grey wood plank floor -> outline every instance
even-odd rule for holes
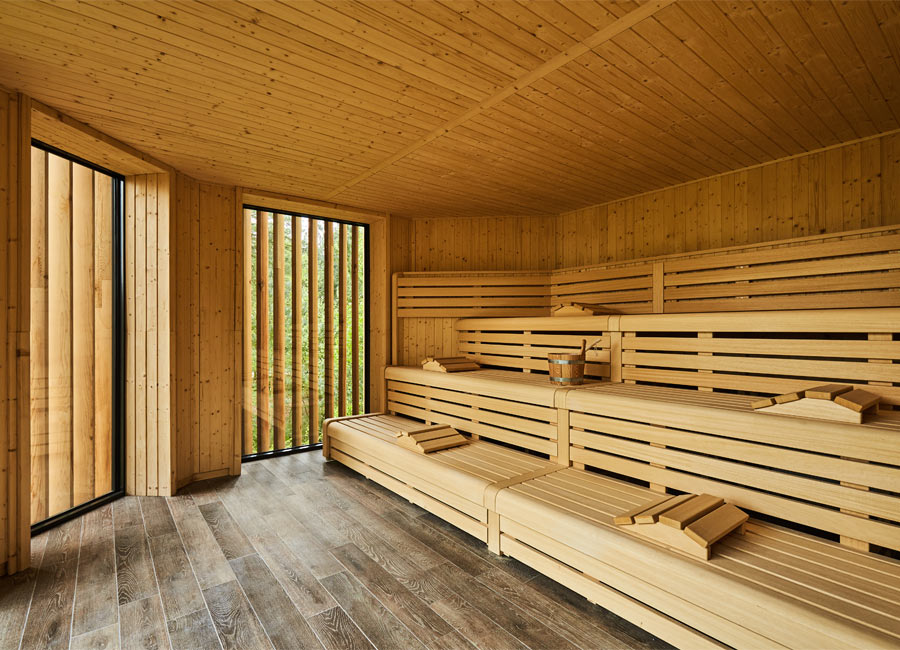
[[[125,497],[33,539],[33,569],[16,576],[0,579],[0,648],[132,649],[325,648],[537,649],[666,648],[666,644],[516,561],[491,554],[483,544],[337,463],[325,463],[317,451],[244,464],[242,477],[197,483],[173,498]]]

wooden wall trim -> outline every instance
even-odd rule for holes
[[[258,189],[240,188],[242,203],[274,210],[279,210],[367,224],[371,224],[388,217],[387,213],[366,210],[333,202],[324,201]]]

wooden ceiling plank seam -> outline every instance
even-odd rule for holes
[[[712,3],[695,3],[683,6],[683,10],[698,25],[702,25],[703,29],[723,50],[727,49],[739,67],[755,80],[759,88],[766,89],[779,106],[801,124],[809,126],[810,135],[823,132],[828,135],[824,140],[819,136],[816,146],[839,140],[837,134],[831,131],[829,126],[794,89],[772,65],[770,61],[759,51],[759,43],[747,37],[734,23],[723,6]]]
[[[585,1],[567,2],[565,3],[570,12],[571,12],[587,23],[593,25],[599,20],[605,20],[606,16],[611,15],[617,18],[635,9],[639,6],[637,2],[631,1],[622,1],[608,2],[604,0]]]
[[[54,45],[59,46],[66,42],[67,32],[60,28],[60,30],[55,34],[56,38]],[[136,64],[139,65],[144,65],[140,72],[141,78],[147,77],[152,78],[151,74],[151,69],[144,64]],[[24,32],[33,34],[35,38],[40,38],[44,35],[41,33],[28,32],[28,29],[21,24],[16,27]],[[260,92],[259,88],[247,89],[251,92],[250,97],[257,96],[266,96],[264,92]],[[282,100],[278,100],[276,96],[270,94],[269,97],[276,101],[282,101],[284,106],[289,109],[292,105],[292,103],[286,99]],[[0,23],[11,20],[10,19],[8,14],[0,18]],[[79,56],[75,53],[70,53],[68,54],[76,59],[91,57],[83,57]],[[223,88],[217,88],[218,92],[224,93],[224,88],[227,88],[227,83],[223,83]],[[82,54],[90,52],[90,48],[82,48],[83,50]],[[334,100],[335,107],[340,107],[340,101]],[[220,103],[224,102],[228,96],[226,93],[225,96],[220,99]],[[300,98],[294,98],[294,101],[302,103],[302,97]],[[35,29],[41,29],[40,25],[35,25]],[[390,116],[386,113],[382,118],[386,118]],[[229,79],[234,80],[233,74]],[[428,126],[427,123],[424,125],[427,130]],[[394,114],[396,114],[396,106],[394,109]],[[373,121],[371,117],[369,117],[369,121]],[[72,38],[76,38],[78,37],[73,35]],[[104,36],[106,35],[100,34],[98,36]],[[103,56],[98,53],[98,57]],[[167,75],[163,75],[164,79]]]
[[[121,120],[117,119],[117,111],[101,98],[97,99],[94,106],[90,97],[64,94],[65,88],[53,81],[52,89],[41,93],[41,98],[57,98],[57,106],[65,106],[74,118],[81,118],[80,114],[85,107],[90,108],[94,111],[93,116],[102,115],[107,122],[103,124],[118,123],[125,125],[132,124],[146,124],[147,128],[159,132],[165,130],[158,128],[159,121],[148,121],[133,117],[131,112],[124,114]],[[263,152],[270,152],[278,146],[273,142],[263,142],[259,144]],[[320,144],[315,146],[314,152],[326,158],[327,149]],[[78,99],[78,104],[74,106],[66,106],[66,100],[71,100],[73,96]],[[174,112],[167,123],[171,126],[178,123]],[[228,142],[227,138],[212,142],[217,147],[221,147],[222,142]],[[291,157],[294,161],[302,155],[294,151]],[[364,164],[357,163],[345,163],[352,166],[364,168]],[[185,127],[182,132],[190,134],[192,127]],[[236,141],[245,147],[248,142],[243,139]],[[155,112],[156,117],[165,116],[159,112]],[[346,151],[338,154],[347,157]],[[333,141],[328,144],[333,146]],[[335,158],[336,163],[340,159]]]
[[[896,123],[900,123],[900,59],[895,58],[886,41],[873,12],[872,5],[865,3],[832,3],[833,8],[870,74],[874,83],[879,89]]]
[[[482,132],[480,128],[488,130],[493,126],[491,122],[481,125],[476,118],[448,134],[448,138],[458,137],[470,144],[501,149],[511,157],[523,160],[532,165],[542,165],[548,172],[565,176],[573,187],[582,190],[601,189],[608,192],[613,186],[599,182],[597,177],[601,175],[610,176],[621,173],[621,169],[607,159],[600,157],[593,159],[586,156],[576,161],[572,158],[558,155],[552,149],[554,142],[547,142],[547,149],[542,149],[540,145],[517,141],[514,134],[501,133],[502,138],[494,137],[492,141],[487,141],[484,136],[492,137]],[[525,158],[525,153],[532,154],[532,159]],[[493,120],[494,125],[500,120]]]
[[[358,61],[339,58],[327,51],[310,47],[303,40],[313,35],[294,26],[292,38],[269,27],[256,38],[264,38],[268,46],[280,46],[283,57],[276,57],[277,64],[302,71],[308,70],[327,76],[348,86],[367,90],[388,100],[393,98],[383,93],[389,91],[405,105],[423,110],[437,118],[460,108],[460,97],[452,92],[452,100],[431,92],[441,87],[429,83],[429,90],[423,90],[412,84],[408,78],[404,81],[398,78],[397,71],[389,66],[379,65],[377,61],[363,55],[372,64],[365,66]],[[203,30],[209,32],[212,20],[218,19],[216,26],[220,38],[231,38],[239,42],[254,34],[256,25],[248,23],[236,13],[243,5],[238,2],[201,4],[195,9],[193,4],[163,2],[164,6],[191,14],[205,22]],[[244,31],[236,31],[224,23],[233,22],[243,22]],[[272,21],[284,22],[272,16]],[[247,6],[248,11],[257,11]]]
[[[658,173],[658,179],[662,181],[689,175],[691,167],[679,163],[682,158],[669,147],[660,147],[660,149],[669,149],[669,155],[661,153],[650,145],[633,141],[622,132],[620,123],[616,123],[614,115],[606,114],[602,123],[598,114],[593,120],[588,114],[575,111],[558,112],[567,108],[564,104],[543,90],[544,85],[550,83],[545,78],[510,98],[496,110],[503,111],[512,108],[542,116],[544,120],[563,121],[572,126],[567,129],[582,139],[591,142],[623,157],[616,161],[626,172],[636,167],[651,180]],[[635,162],[639,156],[644,156],[651,164],[642,165]],[[533,108],[522,106],[529,103]],[[566,124],[558,124],[564,128]]]
[[[324,53],[338,62],[345,61],[368,70],[373,62],[372,71],[393,79],[399,83],[409,85],[434,98],[453,105],[461,105],[467,100],[459,94],[429,80],[419,77],[415,78],[416,85],[411,84],[410,76],[393,66],[387,66],[380,60],[340,43],[330,40],[323,36],[307,29],[302,25],[289,22],[278,16],[248,5],[241,0],[234,0],[223,7],[221,11],[280,35],[288,39],[295,39],[308,45],[315,51]],[[205,0],[200,0],[204,4],[210,4]]]
[[[220,48],[208,46],[203,42],[190,39],[193,29],[174,20],[164,20],[157,14],[145,10],[138,6],[117,4],[111,5],[117,11],[107,10],[99,12],[98,19],[114,15],[118,17],[118,28],[152,40],[157,36],[171,51],[163,53],[174,58],[183,54],[202,58],[198,63],[206,69],[213,65],[225,66],[223,73],[223,81],[227,82],[236,71],[251,75],[259,87],[255,91],[265,95],[275,92],[286,92],[289,88],[301,96],[316,95],[327,97],[340,104],[347,104],[370,114],[377,114],[376,107],[381,108],[384,117],[396,116],[396,98],[384,99],[377,95],[368,95],[365,100],[359,98],[353,91],[356,87],[335,80],[329,75],[307,70],[308,75],[299,86],[296,80],[283,74],[271,65],[271,57],[262,55],[268,62],[260,63],[227,51],[235,49],[233,45],[219,38],[213,37],[230,47]],[[93,6],[83,3],[79,5],[86,12],[93,12]],[[279,84],[259,84],[259,79],[265,79]],[[155,22],[164,22],[162,28],[155,27]]]
[[[415,99],[441,111],[455,110],[464,103],[464,97],[428,80],[422,79],[413,80],[392,66],[386,66],[376,59],[329,40],[298,25],[290,24],[278,17],[246,5],[236,0],[225,4],[202,0],[198,4],[203,7],[201,18],[211,11],[215,15],[230,16],[233,21],[240,21],[252,35],[255,29],[259,29],[268,42],[283,44],[285,52],[304,59],[305,65],[320,65],[338,74],[349,64],[353,69],[352,77],[370,81],[375,79],[386,80],[385,87],[401,93],[406,90],[415,91]],[[235,32],[235,38],[240,38],[245,32]],[[325,61],[318,62],[317,57],[325,57]],[[183,3],[177,6],[184,7]]]
[[[780,149],[765,149],[766,142],[759,143],[737,124],[737,119],[758,132],[756,128],[738,115],[734,110],[719,98],[712,94],[707,86],[700,83],[668,55],[664,53],[635,29],[616,38],[615,43],[607,43],[595,53],[613,62],[633,60],[637,66],[632,76],[639,81],[645,82],[649,89],[661,98],[673,103],[678,100],[684,103],[686,112],[691,115],[709,115],[708,129],[732,142],[755,161],[779,155]],[[760,133],[764,141],[775,144],[767,135]]]
[[[516,34],[522,43],[531,42],[536,47],[554,54],[568,49],[574,44],[587,38],[599,29],[583,23],[556,0],[551,0],[544,3],[546,12],[559,16],[559,20],[547,19],[541,17],[526,4],[514,1],[510,2],[497,2],[490,0],[478,0],[478,4],[485,8],[480,13],[481,22],[495,24],[492,30],[500,35],[512,31],[504,25],[509,24],[516,26]],[[571,22],[572,28],[568,30],[559,27]],[[542,63],[550,57],[543,57]],[[606,24],[613,22],[614,18]]]
[[[754,140],[762,147],[766,147],[767,153],[771,159],[786,155],[790,152],[784,147],[783,140],[784,133],[756,107],[738,95],[727,97],[723,91],[728,85],[718,72],[709,66],[706,61],[692,50],[675,34],[659,21],[651,19],[635,26],[633,31],[662,54],[666,59],[671,60],[680,71],[700,88],[707,101],[719,106],[731,114],[736,123],[744,123],[752,127],[758,135]]]
[[[887,47],[890,49],[892,57],[896,67],[900,68],[900,6],[897,2],[886,1],[873,3],[869,7],[872,12],[880,30],[883,34]]]
[[[831,60],[823,51],[816,36],[803,19],[801,14],[794,3],[763,0],[755,0],[755,6],[784,41],[789,42],[804,68],[821,87],[830,89],[828,94],[836,104],[859,136],[876,131],[875,123],[870,117],[849,85]]]
[[[890,109],[868,69],[851,37],[844,27],[831,2],[804,2],[805,13],[802,17],[813,32],[824,52],[830,59],[856,95],[864,98],[863,105],[879,131],[883,131],[896,128],[897,124],[891,113]],[[865,83],[866,78],[874,83]]]
[[[744,3],[739,11],[732,11],[727,7],[723,10],[731,22],[755,44],[762,55],[766,56],[784,79],[803,98],[813,111],[826,117],[825,122],[829,125],[837,141],[844,141],[853,139],[858,136],[852,126],[829,94],[824,92],[816,78],[811,75],[790,45],[785,41],[754,3]]]
[[[599,182],[597,176],[602,171],[596,168],[592,174],[590,168],[578,168],[546,161],[539,151],[524,151],[533,154],[530,158],[520,153],[523,149],[508,150],[502,147],[510,147],[502,141],[489,142],[477,137],[477,132],[470,134],[471,124],[462,126],[447,136],[448,140],[459,139],[467,149],[482,149],[493,152],[517,164],[520,168],[529,170],[535,181],[546,180],[552,178],[559,179],[555,182],[573,192],[610,191],[613,186]]]
[[[552,29],[554,33],[558,32],[561,36],[579,41],[585,39],[592,33],[614,22],[619,16],[605,10],[605,16],[601,19],[597,14],[592,22],[587,21],[571,9],[574,3],[556,1],[535,3],[524,0],[515,0],[525,13],[534,15],[536,19],[541,21],[544,29]],[[488,0],[488,4],[495,13],[499,13],[497,3],[492,0]],[[536,31],[541,27],[531,28]]]
[[[527,71],[529,65],[534,65],[541,61],[530,52],[512,45],[489,32],[476,33],[470,28],[464,30],[467,18],[451,12],[438,2],[432,2],[427,5],[428,15],[417,9],[417,3],[396,0],[389,3],[380,3],[373,6],[373,10],[402,22],[408,26],[443,42],[459,51],[470,49],[480,58],[493,62],[496,67],[506,69],[506,73],[513,77],[517,77]],[[490,45],[486,45],[483,41],[488,41]],[[454,21],[460,24],[453,25]]]
[[[792,151],[812,149],[823,144],[816,139],[797,118],[784,109],[766,89],[758,84],[750,75],[742,74],[743,70],[740,64],[734,57],[729,48],[724,47],[686,12],[684,8],[678,5],[667,17],[666,28],[682,41],[700,57],[723,79],[734,94],[753,107],[775,128],[783,133],[788,143],[787,150]]]
[[[538,79],[563,65],[574,57],[628,29],[641,20],[670,5],[673,0],[654,0],[609,26],[595,33],[589,40],[579,43],[570,50],[557,55],[525,76],[517,80],[494,95],[481,102],[473,108],[430,133],[422,139],[386,159],[350,183],[358,182],[367,176],[375,173],[438,137],[482,111],[502,101],[528,85],[534,80]],[[328,199],[338,195],[348,186],[346,182],[331,192]]]
[[[494,66],[472,54],[462,51],[454,45],[420,31],[378,11],[365,3],[345,2],[329,2],[329,8],[375,30],[379,35],[386,34],[395,37],[399,41],[425,52],[431,57],[449,63],[451,55],[455,66],[489,83],[493,88],[519,76],[512,71],[507,71]],[[428,53],[429,44],[433,51]],[[353,14],[346,13],[348,8]]]
[[[198,142],[208,141],[212,145],[220,145],[224,143],[232,143],[245,147],[251,151],[255,149],[271,157],[273,151],[283,151],[284,155],[275,157],[298,164],[303,163],[302,156],[310,156],[313,152],[299,153],[295,151],[289,152],[276,142],[258,141],[248,138],[231,139],[225,136],[218,139],[204,140],[204,132],[208,136],[222,135],[227,132],[185,123],[179,123],[174,112],[170,121],[166,123],[169,128],[179,127],[179,131],[168,131],[174,134],[179,133],[194,136]],[[131,113],[122,113],[98,100],[95,107],[89,97],[79,97],[79,106],[88,107],[109,119],[118,120],[122,123],[130,122],[160,132],[168,130],[159,128],[159,123],[145,118],[134,118]],[[316,145],[314,153],[326,163],[344,166],[358,170],[365,168],[364,164],[342,159],[351,157],[345,152],[336,151],[335,156],[339,155],[343,157],[332,157],[322,145]],[[43,94],[63,100],[74,95],[65,95],[58,91],[52,91]],[[59,89],[64,92],[65,88]]]
[[[659,158],[660,162],[667,164],[676,159],[690,173],[709,174],[709,156],[695,155],[686,141],[682,140],[669,130],[673,124],[656,125],[645,115],[646,111],[642,105],[639,112],[634,100],[630,102],[613,95],[608,83],[603,91],[585,84],[581,86],[582,93],[576,95],[566,69],[562,69],[531,85],[531,90],[545,95],[549,101],[556,102],[560,107],[568,108],[577,101],[596,109],[596,113],[583,108],[576,113],[599,123],[602,115],[610,127],[627,139],[638,143],[645,148],[644,154]],[[643,144],[644,137],[653,143]],[[651,127],[649,133],[641,127]],[[576,64],[589,55],[583,55]]]
[[[493,83],[440,60],[422,58],[420,53],[398,39],[380,34],[370,34],[367,30],[359,28],[358,21],[334,10],[322,3],[312,1],[299,4],[289,4],[276,1],[266,6],[266,11],[270,13],[276,9],[294,17],[307,27],[331,39],[357,49],[404,71],[434,81],[437,74],[441,75],[441,83],[470,100],[478,101],[492,92]],[[246,0],[251,4],[259,4],[258,0]]]
[[[654,93],[631,74],[625,66],[621,68],[610,60],[605,46],[602,54],[594,51],[578,60],[579,67],[568,66],[559,72],[573,84],[583,84],[590,88],[604,87],[624,98],[619,101],[628,106],[636,107],[640,105],[642,110],[658,122],[657,128],[669,128],[678,139],[720,164],[731,164],[736,158],[750,158],[749,154],[737,148],[732,142],[717,135],[708,127],[704,125],[700,115],[688,113],[681,106]],[[594,60],[603,67],[603,75],[593,69],[590,63]],[[667,117],[670,121],[668,126],[663,126]],[[667,102],[666,106],[657,106],[661,102]]]

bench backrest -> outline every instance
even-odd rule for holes
[[[851,310],[806,310],[769,312],[698,314],[658,314],[568,318],[460,319],[456,324],[459,351],[488,366],[547,372],[546,352],[573,350],[583,339],[592,340],[602,336],[600,349],[588,358],[587,375],[632,383],[650,384],[759,395],[774,395],[832,382],[853,384],[882,396],[884,405],[900,405],[900,308],[876,308]]]
[[[466,319],[457,321],[458,351],[483,365],[506,369],[547,372],[547,355],[551,352],[569,353],[578,351],[583,340],[590,345],[599,339],[599,343],[586,355],[585,375],[592,378],[610,378],[610,337],[608,332],[609,316],[595,316],[591,317],[558,317],[487,319]]]
[[[703,394],[655,387],[608,384],[602,387],[569,391],[566,397],[570,425],[571,461],[681,492],[717,494],[742,508],[838,535],[848,540],[900,550],[900,419],[879,418],[864,426],[759,413],[750,410],[748,397]]]

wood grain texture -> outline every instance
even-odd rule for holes
[[[271,647],[264,630],[254,614],[237,581],[230,581],[217,586],[206,589],[203,593],[223,648],[243,648],[247,647],[262,648]]]

